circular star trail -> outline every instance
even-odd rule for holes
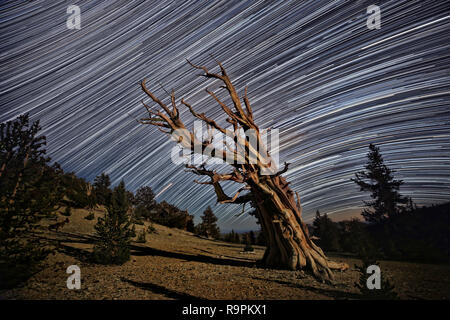
[[[207,87],[220,93],[217,82],[198,77],[198,71],[187,65],[185,58],[216,71],[215,58],[223,63],[239,92],[247,85],[256,121],[261,128],[278,128],[280,133],[280,161],[292,163],[286,175],[293,189],[300,194],[306,221],[310,221],[317,209],[336,219],[343,219],[360,212],[363,199],[368,199],[349,179],[364,166],[369,143],[378,144],[387,163],[405,183],[400,191],[421,205],[450,201],[450,3],[446,1],[281,1],[72,1],[35,1],[1,1],[0,14],[0,122],[10,120],[28,111],[34,119],[40,119],[48,142],[48,154],[67,171],[73,171],[90,181],[101,172],[109,173],[115,185],[123,178],[131,191],[147,184],[154,189],[159,201],[165,200],[187,210],[198,218],[207,205],[212,205],[222,230],[241,230],[255,228],[254,219],[248,215],[239,215],[241,208],[235,205],[217,205],[212,187],[193,184],[192,174],[173,164],[170,155],[173,143],[156,128],[139,124],[134,120],[145,114],[140,101],[145,97],[138,84],[145,77],[148,85],[163,101],[169,102],[166,90],[175,89],[177,100],[184,98],[198,110],[226,125],[220,107],[203,91]],[[66,25],[68,4],[79,5],[81,12],[81,30],[69,30]],[[370,30],[367,26],[367,6],[377,4],[381,9],[381,28]],[[194,123],[186,109],[180,108],[187,125]],[[231,194],[238,186],[226,185],[225,190]]]

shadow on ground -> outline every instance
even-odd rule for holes
[[[132,255],[139,256],[158,256],[177,259],[182,260],[199,262],[212,264],[219,265],[225,265],[241,267],[247,267],[251,268],[258,265],[255,261],[245,261],[230,259],[217,258],[205,255],[193,255],[175,252],[166,251],[154,248],[148,247],[144,247],[133,245],[131,247],[132,251]]]
[[[247,267],[251,268],[260,266],[257,262],[247,260],[243,261],[238,258],[231,259],[227,258],[216,258],[211,256],[199,254],[194,255],[176,252],[167,251],[146,246],[131,245],[130,247],[132,251],[131,254],[135,256],[158,256],[188,261],[192,261],[220,265],[225,265],[241,267]],[[69,233],[65,233],[59,232],[58,237],[64,237],[64,239],[59,239],[58,251],[84,262],[88,262],[91,255],[90,251],[85,249],[77,248],[67,244],[92,244],[95,242],[96,238],[92,236],[81,235]]]
[[[251,277],[257,280],[274,282],[283,285],[308,291],[313,292],[317,294],[321,294],[339,300],[360,300],[364,297],[360,294],[352,293],[348,292],[331,289],[327,289],[314,287],[296,283],[280,280],[262,278],[256,277]]]
[[[169,298],[180,300],[205,300],[205,299],[198,297],[193,296],[182,292],[178,292],[173,290],[171,290],[162,286],[147,282],[147,283],[142,282],[138,282],[128,279],[121,277],[121,281],[125,282],[139,288],[150,291],[157,294],[161,294]]]

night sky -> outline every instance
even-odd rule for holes
[[[223,231],[256,229],[253,218],[248,215],[235,216],[242,210],[238,205],[217,205],[212,187],[194,184],[195,175],[172,163],[170,153],[174,143],[154,127],[137,124],[135,119],[146,115],[140,102],[145,96],[138,83],[147,77],[148,87],[168,103],[168,97],[163,89],[175,89],[177,100],[184,98],[199,112],[204,112],[225,126],[225,117],[220,108],[203,89],[218,89],[218,82],[204,79],[186,63],[185,58],[218,72],[212,55],[223,63],[239,93],[247,84],[256,122],[260,128],[279,128],[281,142],[280,161],[291,162],[290,170],[285,174],[293,189],[300,194],[306,222],[310,222],[317,208],[338,221],[360,212],[363,199],[369,200],[350,179],[365,163],[369,142],[378,145],[387,163],[405,183],[400,191],[421,205],[450,201],[450,1],[229,1],[42,1],[29,1],[1,1],[0,18],[0,122],[10,120],[28,111],[33,119],[40,119],[48,142],[48,154],[67,171],[73,171],[90,181],[101,172],[109,173],[115,185],[123,178],[130,191],[147,184],[159,195],[157,201],[166,200],[195,215],[197,223],[206,206],[211,204]],[[81,30],[68,30],[66,8],[71,3],[81,8]],[[367,29],[367,6],[377,4],[381,9],[381,29]],[[191,129],[193,120],[186,108],[180,107],[185,122]],[[239,186],[225,184],[225,190],[232,194]]]

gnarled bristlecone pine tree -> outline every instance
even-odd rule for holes
[[[197,175],[206,176],[208,181],[194,181],[200,184],[213,185],[218,202],[240,204],[251,203],[256,209],[256,214],[267,240],[267,247],[263,259],[264,264],[271,267],[280,267],[294,270],[303,269],[310,272],[317,278],[323,280],[333,280],[332,270],[347,270],[348,264],[330,261],[321,249],[313,243],[309,236],[308,229],[301,216],[302,211],[298,194],[295,194],[282,174],[286,172],[289,164],[285,162],[283,170],[272,170],[275,166],[262,138],[260,130],[254,120],[252,109],[247,94],[247,86],[244,91],[242,102],[223,65],[217,61],[221,73],[212,73],[206,67],[195,65],[188,61],[193,68],[201,70],[204,77],[218,80],[223,83],[222,88],[226,89],[232,102],[232,107],[228,106],[214,93],[206,89],[207,93],[216,101],[226,115],[231,129],[226,129],[203,113],[197,113],[191,105],[182,99],[177,105],[173,89],[170,95],[171,107],[159,99],[147,88],[145,78],[141,83],[142,89],[158,107],[154,110],[142,100],[149,117],[139,119],[139,123],[154,125],[163,132],[172,136],[182,148],[192,153],[206,153],[209,157],[221,159],[231,167],[230,173],[221,173],[207,169],[205,163],[196,166],[188,163],[186,167]],[[212,144],[212,135],[205,139],[198,137],[194,130],[187,130],[182,120],[178,108],[181,104],[196,118],[206,123],[209,132],[215,130],[231,139],[234,144],[224,142],[222,147]],[[244,185],[234,196],[226,195],[220,183],[225,181],[230,181]],[[243,138],[241,131],[253,133],[253,139]]]

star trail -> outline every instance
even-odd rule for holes
[[[223,231],[255,229],[254,219],[248,215],[239,215],[242,209],[236,205],[217,205],[212,187],[193,184],[195,177],[181,166],[172,163],[170,153],[174,143],[154,127],[138,124],[135,119],[145,115],[141,100],[146,98],[138,83],[146,77],[148,87],[167,103],[169,98],[166,92],[174,88],[178,102],[182,98],[192,104],[195,110],[217,120],[220,125],[227,126],[221,109],[203,89],[215,90],[221,98],[226,98],[217,81],[206,80],[187,64],[185,59],[218,71],[214,58],[222,61],[240,95],[247,84],[255,119],[260,128],[277,128],[280,133],[280,161],[292,163],[286,176],[293,190],[300,194],[305,220],[310,222],[317,209],[338,220],[360,213],[363,200],[367,198],[350,179],[355,172],[363,169],[369,144],[373,143],[380,147],[386,162],[404,182],[401,192],[421,206],[450,201],[450,1],[230,1],[118,1],[0,1],[0,121],[4,122],[28,111],[33,119],[40,119],[48,142],[47,153],[67,171],[73,171],[90,181],[101,172],[109,173],[115,185],[122,179],[133,192],[140,186],[151,186],[160,201],[165,200],[195,215],[197,221],[207,205],[211,205]],[[78,5],[81,11],[81,30],[71,30],[66,27],[68,5]],[[370,30],[367,26],[367,7],[374,4],[381,7],[381,28]],[[185,122],[191,129],[194,121],[186,108],[179,107]],[[232,194],[239,186],[224,184],[225,190]]]

